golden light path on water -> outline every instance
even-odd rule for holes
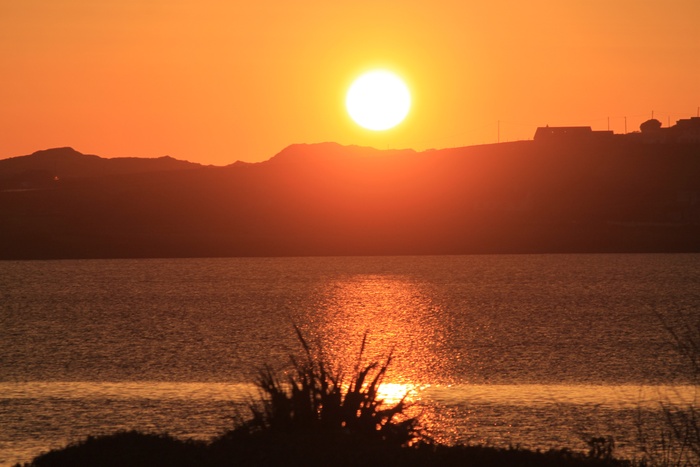
[[[375,362],[385,363],[391,355],[391,361],[387,373],[378,391],[378,398],[391,406],[404,399],[409,405],[405,416],[420,416],[421,422],[428,426],[438,426],[434,408],[429,411],[419,407],[422,389],[439,381],[444,381],[450,373],[450,360],[445,346],[446,332],[440,306],[431,300],[431,294],[414,281],[401,276],[361,274],[343,278],[326,284],[318,291],[316,307],[304,318],[303,333],[322,351],[322,358],[329,360],[335,368],[346,376],[357,368]],[[442,424],[442,428],[452,429]]]
[[[374,362],[384,362],[391,355],[392,359],[385,383],[419,385],[428,384],[444,380],[450,373],[445,344],[446,333],[440,318],[440,308],[418,284],[404,278],[379,275],[357,275],[325,284],[318,294],[316,306],[303,319],[302,331],[309,339],[311,344],[320,347],[324,357],[345,372],[354,369],[360,359],[363,364]],[[366,334],[366,344],[361,357],[361,344]]]

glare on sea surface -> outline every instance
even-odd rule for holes
[[[391,407],[403,401],[406,405],[404,416],[420,416],[421,423],[437,427],[437,421],[431,422],[435,415],[420,404],[422,390],[430,385],[443,380],[450,374],[450,357],[446,348],[444,322],[440,317],[441,306],[431,299],[430,294],[422,288],[421,284],[401,276],[359,274],[324,284],[319,292],[317,308],[308,313],[301,331],[322,349],[323,357],[331,362],[334,368],[340,370],[347,382],[356,370],[376,362],[383,366],[391,358],[387,371],[378,388],[378,399],[385,405]]]
[[[384,383],[417,385],[433,383],[448,374],[449,361],[445,347],[445,332],[439,317],[440,307],[431,300],[428,294],[421,290],[420,285],[400,277],[390,277],[378,275],[358,275],[327,284],[321,292],[318,310],[307,322],[305,332],[320,343],[326,356],[340,369],[347,373],[359,364],[364,365],[374,362],[384,363],[392,357]],[[363,338],[366,344],[362,348]]]
[[[383,401],[386,404],[395,404],[401,401],[410,402],[415,402],[419,395],[421,389],[419,386],[410,384],[390,383],[384,383],[379,386],[378,391],[378,399]]]

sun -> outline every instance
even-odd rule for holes
[[[351,84],[346,96],[346,109],[353,121],[364,128],[375,131],[380,131],[390,129],[403,121],[409,112],[411,104],[411,96],[408,88],[401,78],[394,73],[384,70],[375,70],[364,73]]]

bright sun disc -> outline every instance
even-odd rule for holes
[[[386,130],[399,124],[407,115],[410,108],[411,100],[409,89],[398,76],[390,72],[382,70],[378,70],[365,73],[356,79],[348,90],[346,97],[346,108],[351,118],[359,125],[367,129],[377,131]]]

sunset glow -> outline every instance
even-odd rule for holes
[[[138,466],[219,465],[231,458],[242,465],[471,465],[481,460],[490,465],[650,465],[673,458],[675,466],[700,464],[700,0],[546,0],[516,1],[307,0],[0,0],[0,427],[0,463],[11,465],[107,465],[121,457]]]
[[[332,141],[346,145],[421,149],[453,147],[532,138],[538,125],[591,125],[595,130],[634,131],[653,114],[665,125],[697,114],[700,103],[700,45],[699,12],[696,0],[675,0],[669,3],[624,0],[617,2],[563,2],[544,0],[524,3],[499,1],[478,3],[447,0],[432,2],[331,2],[304,0],[299,2],[141,1],[98,2],[81,0],[47,2],[32,0],[4,4],[0,16],[0,71],[4,83],[0,89],[2,141],[1,159],[52,147],[71,146],[84,153],[105,156],[172,157],[214,165],[267,160],[290,144]],[[348,118],[344,100],[352,81],[366,70],[390,69],[407,81],[413,100],[409,118],[392,130],[389,142],[382,132],[365,131]]]

